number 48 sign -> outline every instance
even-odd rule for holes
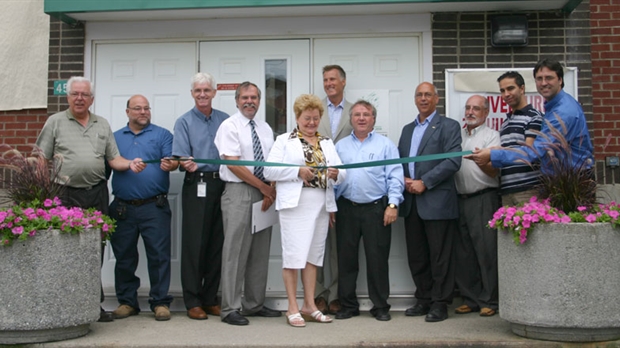
[[[66,95],[67,80],[55,80],[54,83],[54,90],[53,94],[56,95]]]

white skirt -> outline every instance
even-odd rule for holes
[[[329,214],[326,210],[326,205],[325,190],[316,188],[302,188],[301,195],[297,207],[279,210],[279,215],[281,234],[283,268],[292,269],[304,269],[307,262],[317,266],[322,267],[329,221]]]

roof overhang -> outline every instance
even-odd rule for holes
[[[259,17],[354,15],[420,13],[500,11],[516,12],[546,10],[557,10],[571,13],[583,0],[427,0],[391,0],[387,1],[357,0],[192,0],[114,0],[100,1],[68,0],[44,0],[44,12],[68,23],[99,21],[138,21]]]

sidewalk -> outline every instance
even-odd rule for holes
[[[423,317],[406,317],[402,311],[391,311],[392,320],[388,322],[379,322],[363,311],[360,316],[345,320],[335,320],[330,324],[307,323],[306,328],[294,328],[287,325],[284,316],[279,318],[265,318],[249,317],[250,325],[242,327],[229,325],[221,322],[219,317],[210,316],[208,320],[198,321],[189,319],[184,312],[174,312],[170,321],[156,322],[152,312],[145,311],[136,316],[108,323],[93,323],[89,334],[78,339],[24,346],[49,348],[56,347],[414,347],[585,347],[620,347],[620,341],[603,342],[590,344],[575,344],[534,340],[518,337],[511,332],[509,324],[498,316],[483,318],[474,313],[463,315],[454,315],[454,304],[450,309],[450,316],[448,320],[437,323],[426,323]]]

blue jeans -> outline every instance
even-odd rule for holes
[[[110,205],[109,213],[111,217],[117,220],[116,230],[111,237],[111,244],[116,259],[115,274],[115,286],[118,303],[128,305],[140,311],[137,294],[137,290],[140,286],[140,279],[135,274],[138,265],[139,257],[137,245],[139,235],[141,235],[145,246],[150,284],[149,301],[151,310],[160,305],[170,305],[173,299],[168,293],[171,275],[170,261],[171,257],[171,212],[167,199],[164,207],[158,207],[154,201],[140,206],[130,205],[116,199]],[[119,211],[123,211],[124,218],[119,215]]]

